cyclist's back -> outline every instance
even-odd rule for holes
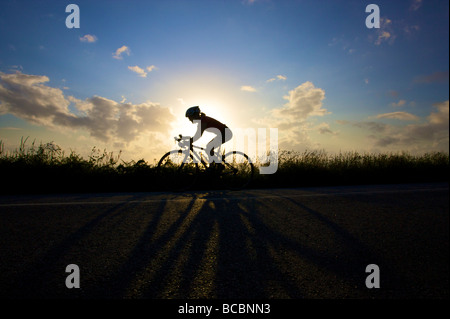
[[[219,121],[202,113],[201,112],[200,117],[201,118],[196,121],[200,121],[199,126],[197,132],[193,137],[194,140],[196,140],[202,136],[205,130],[210,129],[215,129],[219,130],[222,135],[222,140],[225,139],[225,131],[227,127],[228,126]]]
[[[195,106],[190,108],[186,111],[186,115],[192,123],[197,122],[198,126],[196,134],[191,138],[191,143],[199,139],[203,134],[205,130],[212,129],[211,131],[217,135],[217,136],[210,141],[207,145],[206,149],[208,154],[212,157],[214,156],[214,149],[219,147],[228,141],[232,138],[232,133],[230,129],[226,125],[219,121],[211,117],[207,116],[201,112],[199,106]],[[216,157],[213,161],[218,161]]]

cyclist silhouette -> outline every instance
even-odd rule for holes
[[[190,138],[191,145],[202,136],[205,130],[213,133],[217,135],[206,145],[206,151],[209,156],[208,162],[214,165],[221,162],[219,158],[215,153],[215,149],[217,149],[223,144],[229,141],[232,137],[232,133],[230,129],[224,124],[213,118],[207,116],[201,112],[199,106],[194,106],[189,108],[186,112],[186,116],[192,123],[196,122],[198,124],[197,131],[194,136]]]

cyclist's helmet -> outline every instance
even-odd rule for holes
[[[201,111],[200,110],[199,106],[192,106],[194,107],[190,107],[186,112],[186,115],[185,116],[189,118],[191,117],[195,117],[199,115]]]

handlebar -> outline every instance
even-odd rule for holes
[[[181,135],[183,134],[180,134],[176,137],[174,137],[175,140],[181,148],[189,146],[189,147],[192,151],[194,147],[195,148],[202,150],[205,150],[205,148],[194,145],[191,143],[192,139],[191,138],[186,136],[184,137]],[[183,139],[183,137],[185,140],[189,139],[188,141],[184,142]]]
[[[179,133],[178,137],[174,137],[175,141],[180,142],[182,139],[182,135],[180,134]]]
[[[192,147],[191,138],[186,136],[183,137],[180,133],[178,136],[179,137],[174,137],[175,140],[181,148],[185,148],[186,147],[192,149]]]

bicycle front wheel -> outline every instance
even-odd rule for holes
[[[194,163],[192,154],[186,155],[182,150],[174,150],[165,154],[160,160],[157,167],[160,185],[164,190],[177,191],[184,191],[192,188],[197,180],[199,171],[198,164]]]
[[[249,185],[253,178],[254,171],[254,167],[246,154],[238,151],[233,151],[228,153],[224,156],[223,161],[224,168],[221,174],[221,178],[224,184],[228,189],[235,190],[243,189]]]

